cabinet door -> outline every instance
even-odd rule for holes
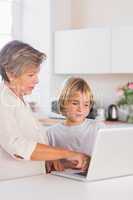
[[[96,74],[103,73],[110,73],[111,69],[111,60],[110,62],[111,56],[111,33],[110,29],[106,28],[91,28],[87,29],[70,30],[64,31],[57,31],[55,34],[55,59],[54,57],[55,63],[55,73],[64,74],[88,74],[92,73]]]
[[[112,29],[112,73],[133,73],[133,27],[117,27]]]

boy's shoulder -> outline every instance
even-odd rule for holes
[[[96,120],[94,119],[89,119],[87,118],[86,117],[85,122],[87,125],[92,125],[96,124]]]
[[[62,123],[61,122],[53,125],[51,125],[50,128],[49,126],[47,130],[50,131],[52,131],[62,127]]]
[[[87,117],[86,122],[86,123],[89,127],[90,125],[100,128],[105,127],[105,123],[101,121],[97,121],[96,119],[88,119]]]

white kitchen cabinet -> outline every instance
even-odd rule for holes
[[[133,73],[133,27],[115,27],[117,28],[112,28],[112,73]]]
[[[102,27],[99,28],[77,29],[71,30],[67,30],[59,31],[55,32],[55,38],[54,65],[55,73],[62,74],[91,74],[110,73],[111,71],[111,32],[109,28]]]

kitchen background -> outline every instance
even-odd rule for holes
[[[13,19],[12,30],[13,38],[22,40],[29,43],[35,47],[43,51],[47,54],[48,58],[46,62],[42,64],[42,69],[40,75],[40,83],[29,99],[29,101],[36,101],[42,113],[45,114],[49,113],[51,109],[51,101],[57,97],[61,84],[71,73],[70,69],[68,70],[61,68],[66,72],[64,74],[55,68],[55,51],[58,46],[58,43],[55,44],[54,32],[57,31],[62,30],[66,31],[72,29],[91,29],[89,28],[97,29],[101,28],[104,30],[109,30],[109,38],[106,47],[108,50],[108,60],[108,65],[106,70],[104,70],[97,65],[95,70],[93,73],[89,73],[89,68],[92,69],[89,65],[88,70],[84,69],[82,74],[72,73],[72,75],[79,75],[88,80],[93,90],[97,105],[100,107],[106,107],[110,104],[116,102],[117,98],[117,88],[129,81],[133,81],[133,8],[133,0],[58,0],[40,0],[36,1],[30,0],[13,0]],[[115,33],[117,37],[113,36],[113,30],[119,31],[119,34]],[[120,43],[116,38],[120,35]],[[100,47],[96,52],[100,54]],[[71,49],[71,42],[67,41],[70,46]],[[114,57],[114,52],[117,53]],[[65,52],[65,49],[61,50]],[[102,44],[101,48],[103,48]]]

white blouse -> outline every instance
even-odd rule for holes
[[[29,167],[29,163],[33,165],[30,166],[32,172],[33,171],[34,163],[36,166],[37,165],[42,162],[36,161],[32,161],[28,162],[25,160],[30,160],[31,155],[35,148],[37,143],[40,143],[47,144],[47,139],[46,134],[42,133],[43,129],[40,124],[34,117],[28,105],[24,104],[24,102],[20,99],[2,82],[0,85],[0,145],[2,149],[2,158],[4,158],[3,153],[4,152],[5,152],[5,156],[7,159],[7,154],[9,154],[14,158],[16,159],[17,164],[20,163],[19,168],[25,164],[21,165],[24,161]],[[17,160],[15,155],[18,155],[23,158],[20,161]],[[11,161],[15,162],[13,158],[9,160]],[[0,164],[1,166],[1,162],[0,160]]]

